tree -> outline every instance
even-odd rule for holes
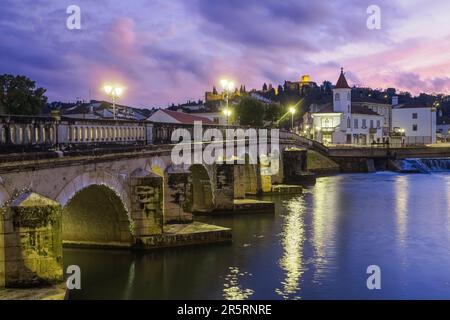
[[[278,95],[283,94],[283,87],[280,85],[278,85],[277,92],[278,90]]]
[[[243,97],[237,105],[235,109],[236,111],[236,116],[239,120],[240,125],[258,126],[262,126],[264,117],[265,109],[263,104],[259,101],[251,97]]]
[[[264,120],[270,122],[271,124],[272,125],[277,122],[281,115],[281,107],[280,105],[275,103],[272,103],[265,106],[265,111]]]
[[[324,82],[323,80],[322,87],[324,92],[331,92],[332,90],[332,83],[330,81],[326,80]]]
[[[35,82],[24,76],[16,76],[5,74],[0,76],[0,113],[4,114],[23,115],[36,115],[40,113],[47,103],[47,98],[44,94],[47,90],[36,86]]]
[[[267,85],[268,84],[264,83],[262,89],[263,91],[267,91],[268,89]]]

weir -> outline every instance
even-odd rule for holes
[[[396,163],[400,172],[413,172],[422,173],[443,172],[450,172],[450,158],[422,158],[424,159],[416,158],[405,158],[407,159],[397,160]]]

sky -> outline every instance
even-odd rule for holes
[[[124,85],[125,91],[119,102],[137,107],[163,107],[169,104],[199,99],[223,78],[233,79],[236,84],[245,84],[247,88],[261,88],[263,83],[282,84],[286,80],[298,80],[302,74],[309,74],[312,80],[320,83],[325,80],[336,81],[342,66],[351,85],[368,86],[375,88],[393,87],[417,94],[421,92],[435,92],[450,93],[450,0],[333,0],[282,0],[131,0],[127,1],[103,0],[92,1],[80,0],[0,0],[0,73],[26,75],[46,89],[49,100],[69,101],[95,99],[108,99],[101,89],[105,82]],[[69,30],[65,24],[69,14],[65,11],[70,4],[80,7],[81,29]],[[380,7],[381,29],[370,30],[365,23],[369,16],[367,9],[371,4]]]

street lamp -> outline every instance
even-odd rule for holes
[[[296,111],[297,110],[293,107],[291,107],[290,106],[289,111],[291,114],[291,130],[294,131],[294,115]]]
[[[231,116],[232,112],[230,109],[227,108],[223,110],[224,115],[226,115],[227,119],[227,125],[229,125],[229,117]]]
[[[103,89],[107,95],[111,96],[112,100],[113,114],[113,119],[116,120],[116,109],[115,105],[116,99],[122,95],[124,89],[122,87],[118,86],[108,85],[104,85]]]
[[[235,87],[235,86],[234,82],[226,79],[223,79],[219,81],[224,93],[224,97],[226,105],[225,110],[224,108],[224,113],[227,117],[227,126],[228,124],[228,119],[231,114],[231,110],[229,108],[229,92],[233,91]]]

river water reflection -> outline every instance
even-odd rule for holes
[[[175,249],[144,253],[68,249],[64,251],[66,265],[77,264],[82,268],[82,291],[72,291],[71,298],[162,299],[408,299],[425,298],[450,299],[450,174],[403,175],[387,173],[341,175],[319,178],[316,185],[306,190],[302,196],[264,197],[276,202],[276,215],[252,214],[223,217],[201,217],[202,221],[233,228],[233,243],[229,245],[217,245]],[[381,290],[368,290],[366,286],[366,267],[377,264],[381,269]]]

